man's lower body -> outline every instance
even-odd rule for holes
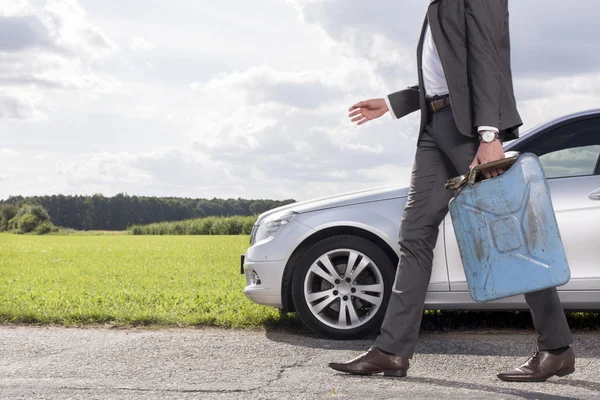
[[[424,308],[425,297],[430,280],[433,261],[433,251],[438,237],[439,227],[448,211],[448,205],[453,193],[445,189],[445,181],[467,171],[476,154],[479,144],[478,138],[469,138],[460,133],[455,124],[451,107],[432,113],[418,144],[412,174],[409,195],[402,220],[399,241],[401,248],[399,264],[390,299],[379,337],[369,352],[347,363],[331,363],[330,367],[340,371],[359,374],[383,372],[387,375],[406,376],[408,360],[413,357]],[[516,370],[499,374],[499,379],[512,380],[544,380],[550,376],[570,373],[574,367],[574,356],[569,346],[573,341],[556,288],[526,294],[525,298],[530,308],[535,328],[538,333],[538,353]]]

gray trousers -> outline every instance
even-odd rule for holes
[[[397,272],[386,314],[375,346],[385,351],[401,356],[412,358],[414,353],[424,307],[425,298],[431,275],[434,248],[438,237],[439,227],[448,211],[448,204],[453,194],[444,187],[446,181],[467,171],[476,154],[479,145],[478,138],[469,138],[461,134],[456,127],[450,106],[431,115],[424,132],[419,141],[413,168],[409,193],[399,235],[399,242],[401,249]],[[572,344],[572,337],[556,288],[525,294],[525,299],[530,308],[535,328],[538,334],[538,350],[556,349]]]

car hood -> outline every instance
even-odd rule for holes
[[[258,224],[267,217],[275,213],[286,211],[300,213],[305,213],[325,209],[350,205],[355,204],[385,200],[390,199],[407,197],[409,188],[404,186],[388,186],[344,193],[336,195],[307,200],[299,202],[293,203],[270,210],[260,215],[256,224]]]

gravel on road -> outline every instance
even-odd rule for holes
[[[600,333],[575,333],[576,373],[564,378],[553,378],[543,383],[510,383],[499,381],[495,374],[502,370],[513,368],[526,360],[535,346],[535,333],[516,331],[422,334],[407,378],[385,378],[381,376],[352,376],[338,373],[326,367],[329,361],[345,361],[358,355],[372,344],[373,340],[335,341],[287,332],[209,329],[179,329],[157,330],[93,328],[23,327],[2,326],[0,330],[0,399],[164,399],[389,399],[600,399]]]

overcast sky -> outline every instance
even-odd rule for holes
[[[382,96],[416,82],[416,43],[429,0],[169,0],[0,0],[0,198],[16,195],[123,193],[141,195],[239,198],[306,199],[372,187],[407,184],[415,150],[418,113],[396,122],[388,116],[359,127],[348,122],[347,107],[360,100]],[[600,39],[596,33],[600,12],[597,0],[511,0],[512,67],[518,104],[526,129],[552,118],[600,104]]]

